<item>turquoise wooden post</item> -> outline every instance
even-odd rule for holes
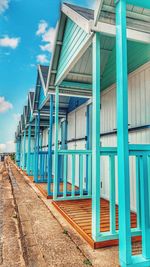
[[[50,113],[49,128],[49,132],[48,147],[48,195],[49,197],[52,193],[51,190],[52,174],[52,136],[53,120],[53,95],[50,95]]]
[[[89,105],[87,106],[86,115],[86,134],[87,138],[86,143],[86,150],[89,150]],[[92,174],[88,173],[88,154],[86,157],[86,191],[89,192],[90,190],[90,188],[88,188],[89,184],[89,180],[91,175]]]
[[[17,162],[18,158],[17,160],[18,156],[18,140],[16,140],[16,146],[15,150],[16,150],[15,156],[16,164]]]
[[[110,192],[110,232],[113,234],[115,234],[116,230],[116,214],[115,197],[115,156],[113,155],[112,154],[109,158],[110,163],[109,167],[110,175],[110,190],[109,188]]]
[[[21,140],[21,167],[23,170],[23,135],[22,133]]]
[[[141,227],[141,212],[140,197],[140,156],[137,156],[136,159],[136,205],[137,221],[137,227],[140,231]]]
[[[22,134],[20,137],[20,168],[22,168]]]
[[[18,167],[20,167],[20,162],[21,148],[21,139],[19,137],[18,142]]]
[[[23,170],[25,170],[26,166],[26,129],[24,129],[24,134],[23,147]]]
[[[15,154],[16,158],[15,156],[16,163],[19,167],[19,160],[20,162],[19,155],[19,144],[20,140],[17,138],[16,143],[16,156]]]
[[[31,169],[30,166],[31,168],[30,160],[31,146],[31,124],[29,124],[28,131],[28,148],[27,163],[27,174],[30,175],[30,171]]]
[[[35,125],[34,132],[35,130],[34,135],[34,173],[33,171],[34,175],[34,182],[37,182],[35,181],[36,173],[36,167],[35,169],[36,163],[36,149],[37,135],[37,114],[35,117]]]
[[[58,124],[59,120],[58,116],[59,108],[59,87],[57,86],[56,85],[55,101],[55,141],[54,158],[54,184],[53,195],[54,201],[57,197],[58,193]]]
[[[35,158],[34,173],[34,182],[36,182],[37,184],[38,180],[38,167],[39,159],[38,161],[39,157],[39,142],[40,126],[40,113],[38,110],[38,114],[35,119]]]
[[[100,35],[99,33],[95,33],[93,40],[93,64],[92,62],[93,68],[93,100],[92,127],[92,177],[92,236],[94,240],[97,240],[97,238],[100,233]]]
[[[131,240],[130,217],[130,192],[129,169],[129,158],[128,135],[128,87],[127,64],[127,49],[126,26],[126,0],[117,0],[116,3],[116,46],[117,76],[117,126],[118,130],[117,134],[118,148],[118,180],[119,202],[119,255],[121,266],[125,264],[131,264]]]
[[[145,261],[148,260],[150,261],[150,198],[150,190],[149,185],[148,166],[148,160],[147,155],[144,155],[144,156],[140,158],[140,181],[141,199],[141,220],[142,238],[142,255],[145,259]],[[150,262],[146,265],[149,266],[150,266]],[[144,264],[140,266],[146,266]]]

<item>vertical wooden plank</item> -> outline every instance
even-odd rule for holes
[[[38,181],[39,169],[39,140],[40,124],[40,111],[38,111],[38,115],[35,118],[35,157],[34,172],[34,181],[36,182]]]
[[[149,203],[150,191],[148,179],[148,172],[147,155],[142,156],[144,157],[140,157],[140,180],[141,198],[141,220],[142,238],[142,254],[145,259],[150,259],[150,210]]]
[[[91,196],[92,194],[92,156],[90,153],[88,156],[88,195]]]
[[[23,170],[25,170],[26,166],[26,129],[24,129],[24,135],[23,148]]]
[[[75,159],[76,155],[72,154],[72,196],[75,196]]]
[[[53,138],[52,134],[53,130],[52,132],[53,126],[53,95],[50,95],[50,111],[49,126],[48,144],[48,196],[49,196],[52,194],[51,190],[52,174],[52,136]]]
[[[83,195],[83,156],[81,153],[79,156],[79,183],[80,197],[84,196]]]
[[[110,232],[113,234],[115,234],[116,230],[116,213],[115,196],[115,157],[116,156],[112,155],[110,156],[109,157],[110,164],[109,167],[110,174],[109,175],[110,179],[109,183],[110,181],[110,188],[109,186],[110,194]]]
[[[55,99],[55,141],[54,158],[54,183],[53,196],[54,200],[57,198],[58,194],[58,126],[59,120],[58,116],[59,112],[59,88],[60,87],[56,86]]]
[[[86,134],[87,138],[86,143],[86,150],[89,150],[89,136],[90,138],[89,133],[89,123],[90,125],[89,121],[90,117],[89,119],[89,105],[87,106],[86,115]],[[89,160],[88,155],[87,153],[86,158],[86,190],[88,193],[88,189],[89,181],[88,183],[89,175],[88,170],[89,172],[88,165],[89,161],[88,158]]]
[[[118,153],[118,180],[119,202],[119,253],[120,263],[131,264],[131,240],[130,217],[130,190],[129,167],[129,159],[128,136],[128,87],[127,64],[127,48],[126,25],[126,1],[120,0],[116,2],[116,52],[117,70],[116,68],[117,76],[117,124],[118,132],[117,130]]]
[[[41,180],[44,181],[44,177],[45,167],[45,154],[43,154],[45,153],[41,154],[42,162],[42,175]]]
[[[140,198],[140,160],[139,156],[136,156],[136,204],[137,220],[137,228],[140,229],[141,229],[141,213]]]
[[[28,131],[28,149],[27,164],[27,171],[28,175],[30,175],[31,165],[31,155],[30,157],[31,151],[31,124],[29,124]]]
[[[92,45],[93,53],[93,60],[92,64],[93,68],[92,73],[93,71],[93,84],[92,88],[93,88],[92,94],[93,96],[92,125],[92,178],[92,238],[96,241],[97,238],[100,232],[100,34],[96,32],[93,38],[93,47]]]
[[[63,197],[66,198],[67,194],[67,159],[68,155],[65,154],[63,158],[64,162],[63,161],[64,166],[63,175]]]

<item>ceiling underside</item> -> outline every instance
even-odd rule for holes
[[[115,37],[101,35],[101,76],[100,74],[101,82],[101,89],[103,90],[114,83],[115,83],[116,79],[116,44]],[[71,82],[79,82],[81,83],[92,84],[92,47],[91,45],[83,55],[73,67],[64,80]],[[146,63],[150,60],[150,44],[136,43],[137,42],[128,41],[128,73],[132,72],[137,68]],[[150,33],[150,10],[138,7],[131,5],[127,5],[127,20],[128,28],[137,29],[145,32]],[[59,28],[57,40],[50,77],[49,87],[50,91],[52,87],[54,87],[58,64],[62,46],[63,42],[63,34],[65,27],[65,22],[67,18],[62,14],[61,22],[62,22]],[[101,13],[98,21],[111,24],[115,24],[115,11],[114,0],[104,0]],[[64,4],[66,5],[84,18],[89,21],[94,19],[94,11],[92,10],[68,4]],[[69,87],[67,92],[69,94]]]
[[[100,76],[101,80],[101,90],[105,89],[111,85],[116,82],[116,50],[115,37],[101,36],[101,72]],[[88,83],[92,83],[92,47],[90,46],[83,56],[80,59],[67,76],[66,80],[75,82]],[[133,41],[128,41],[128,49],[127,53],[128,59],[128,73],[132,72],[133,71],[137,68],[146,63],[150,60],[150,45],[146,44],[131,42]]]

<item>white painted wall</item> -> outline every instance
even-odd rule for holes
[[[139,126],[147,124],[150,124],[150,62],[135,71],[129,75],[129,83],[128,87],[129,103],[129,121],[130,127]],[[101,133],[112,131],[116,128],[116,86],[115,84],[110,87],[101,93]],[[75,138],[85,137],[86,133],[86,104],[68,114],[68,140]],[[109,199],[109,163],[108,159],[103,157],[101,160],[101,174],[102,188],[101,190],[102,196]],[[134,144],[150,144],[150,129],[147,129],[138,131],[129,133],[129,143]],[[135,163],[134,159],[130,159],[130,164],[131,193],[131,206],[134,211],[136,208],[135,183]],[[117,146],[116,141],[116,135],[108,135],[110,136],[101,137],[101,146]],[[68,143],[68,149],[85,149],[85,141],[74,142]],[[117,163],[117,159],[116,161],[116,202],[118,202],[118,190]],[[68,161],[68,180],[71,181],[71,157]],[[76,166],[76,185],[78,185],[78,160]],[[53,124],[53,144],[55,139],[55,128]],[[61,138],[60,123],[59,125],[59,141]],[[53,162],[53,174],[54,172],[54,160]]]
[[[150,124],[150,62],[135,71],[129,75],[128,86],[128,103],[129,101],[128,115],[130,127],[140,126]],[[116,127],[116,86],[115,84],[102,93],[101,98],[101,133],[106,132],[113,131]],[[102,194],[105,198],[109,198],[109,164],[107,159],[102,158],[101,165],[101,172],[102,188],[101,190]],[[146,129],[144,130],[136,131],[129,134],[129,144],[150,144],[150,129]],[[131,205],[132,209],[136,210],[136,203],[135,180],[135,158],[130,158],[130,169],[131,191]],[[116,134],[107,136],[101,138],[101,146],[116,146]],[[118,194],[117,185],[118,181],[117,174],[117,167],[116,169],[116,201],[118,201]]]
[[[68,125],[67,129],[68,133],[67,132],[68,138],[68,140],[74,139],[78,139],[83,138],[86,136],[86,105],[83,105],[80,107],[68,114]],[[68,143],[68,149],[77,150],[84,150],[86,147],[86,141],[82,140],[78,140],[80,141],[72,142]],[[75,183],[77,187],[79,184],[79,158],[80,157],[76,156],[75,173]],[[72,160],[70,155],[68,158],[68,181],[71,182],[72,172]],[[83,181],[83,185],[85,188],[85,184],[86,170],[86,157],[84,157],[83,162],[83,167],[84,165],[83,172],[83,177],[84,177]]]

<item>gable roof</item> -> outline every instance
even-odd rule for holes
[[[130,28],[135,29],[139,31],[140,30],[143,32],[150,33],[150,10],[148,9],[127,4],[127,24],[128,28]],[[114,1],[110,0],[102,0],[102,6],[98,22],[110,23],[109,24],[115,25],[115,5]],[[66,3],[65,4],[65,5],[76,13],[84,18],[88,21],[90,21],[94,20],[94,10]]]
[[[90,35],[90,29],[102,31],[101,38],[101,74],[103,78],[103,76],[105,67],[109,66],[108,65],[111,53],[113,53],[112,57],[112,61],[115,54],[115,33],[116,29],[115,22],[115,10],[114,1],[110,0],[102,0],[103,4],[101,10],[97,28],[95,29],[93,25],[94,21],[94,11],[90,9],[66,3],[62,5],[60,20],[57,26],[57,32],[54,49],[53,51],[51,64],[50,64],[48,77],[47,81],[46,90],[52,92],[55,88],[55,84],[61,52],[62,48],[65,29],[67,20],[69,19],[73,21],[76,25],[78,25],[83,29]],[[128,38],[134,40],[140,40],[136,47],[136,53],[140,54],[139,58],[142,56],[141,51],[145,48],[145,55],[143,55],[144,60],[137,63],[135,59],[135,64],[130,64],[129,70],[132,71],[137,67],[145,63],[149,60],[148,54],[150,50],[147,44],[150,42],[150,10],[138,7],[127,5],[127,14],[128,34]],[[91,49],[90,44],[86,51],[82,52],[77,62],[76,62],[70,68],[66,75],[65,80],[73,82],[92,83],[92,65]],[[103,88],[111,84],[104,81],[103,84]],[[130,45],[132,41],[128,44],[133,50],[133,45]],[[107,75],[104,75],[104,80],[107,80]],[[61,87],[59,84],[60,88],[60,94],[61,92]],[[67,93],[69,93],[69,87]]]
[[[35,111],[35,113],[38,109],[40,104],[42,104],[42,103],[46,98],[47,97],[46,86],[48,74],[48,71],[49,67],[47,66],[38,65],[37,72],[37,76],[35,92],[34,96],[33,107],[33,111]]]
[[[30,119],[33,114],[33,108],[34,96],[34,92],[29,92],[28,95],[27,111],[27,123],[29,123]]]

